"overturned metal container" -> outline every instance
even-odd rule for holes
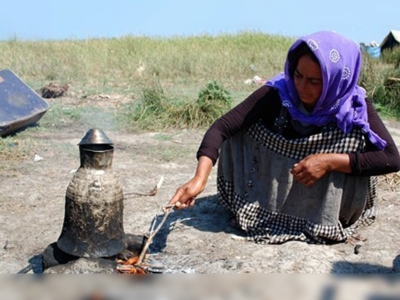
[[[6,69],[0,71],[0,137],[15,133],[17,131],[21,130],[26,127],[36,124],[43,116],[49,108],[49,104],[27,85],[15,74],[10,70]]]
[[[101,129],[94,128],[88,131],[79,144],[80,158],[80,166],[67,188],[65,202],[65,213],[62,231],[57,243],[58,248],[64,252],[73,256],[90,258],[111,257],[126,249],[127,244],[123,226],[123,189],[112,169],[114,147],[111,141]]]

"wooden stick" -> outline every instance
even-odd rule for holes
[[[17,274],[25,274],[32,270],[33,269],[33,265],[31,264],[28,265],[24,268],[20,270]]]
[[[155,187],[153,189],[146,193],[134,192],[132,192],[124,193],[125,196],[129,195],[146,196],[155,196],[160,188],[164,180],[164,178],[162,175],[159,181]]]
[[[137,262],[136,265],[140,265],[142,262],[150,245],[151,244],[154,237],[161,228],[168,216],[171,211],[171,208],[174,206],[164,206],[166,207],[162,207],[164,214],[163,218],[157,228],[151,231],[149,236],[140,254]],[[154,222],[155,222],[158,216],[157,214],[154,220]],[[154,226],[155,223],[153,223]]]

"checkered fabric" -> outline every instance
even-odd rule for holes
[[[364,209],[363,213],[359,220],[357,220],[357,222],[351,226],[345,229],[346,235],[349,236],[355,233],[355,231],[358,227],[363,226],[367,226],[371,225],[374,221],[376,216],[376,209],[375,202],[378,196],[377,195],[377,191],[378,177],[376,176],[371,176],[368,183],[368,189],[366,201],[366,205]]]
[[[278,153],[287,157],[299,160],[309,155],[319,153],[346,153],[362,151],[364,144],[364,137],[360,130],[354,130],[346,135],[337,127],[329,127],[324,131],[322,133],[299,139],[287,140],[279,134],[270,131],[260,123],[257,123],[249,128],[248,133],[256,141],[260,141],[262,145],[277,153]]]
[[[265,209],[256,203],[249,202],[246,195],[240,195],[235,190],[235,186],[221,173],[217,177],[218,196],[221,204],[234,213],[238,225],[247,233],[248,239],[258,243],[275,244],[293,240],[322,244],[344,241],[353,234],[360,225],[370,225],[375,218],[374,202],[376,198],[376,191],[377,177],[371,177],[369,181],[368,190],[365,208],[360,219],[350,226],[344,228],[338,219],[337,225],[327,225],[317,224],[305,219]],[[291,140],[284,139],[281,135],[272,132],[259,122],[247,130],[247,134],[256,142],[261,143],[271,150],[287,157],[299,160],[312,153],[344,153],[363,150],[364,144],[364,138],[360,130],[353,130],[350,134],[345,134],[337,128],[306,138]]]

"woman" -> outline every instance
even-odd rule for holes
[[[334,32],[322,31],[300,38],[289,49],[283,73],[268,81],[245,100],[215,122],[206,133],[197,154],[198,164],[195,175],[190,181],[178,188],[170,203],[182,208],[194,205],[196,196],[203,191],[212,168],[219,156],[217,187],[219,199],[224,206],[231,210],[237,223],[253,241],[267,243],[280,243],[290,240],[297,240],[320,243],[345,241],[362,222],[370,223],[374,218],[374,208],[376,176],[398,171],[400,167],[399,153],[391,136],[369,100],[364,89],[357,85],[361,68],[361,53],[356,43]]]

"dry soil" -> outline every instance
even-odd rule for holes
[[[378,215],[375,223],[361,230],[360,235],[367,240],[358,243],[357,252],[354,244],[345,243],[333,245],[312,245],[301,242],[290,242],[280,245],[261,245],[245,241],[242,232],[238,231],[230,221],[230,214],[218,204],[216,197],[216,168],[214,168],[207,187],[193,208],[172,212],[155,238],[149,250],[150,257],[165,267],[165,273],[389,273],[400,272],[400,204],[397,200],[400,192],[398,188],[399,174],[380,177]],[[0,198],[0,273],[16,273],[36,259],[48,245],[56,241],[61,233],[64,214],[65,191],[75,171],[79,166],[79,150],[77,144],[91,126],[83,125],[62,127],[55,124],[54,128],[43,130],[28,128],[24,131],[25,137],[33,140],[36,146],[26,158],[16,161],[1,161],[6,166],[0,174],[1,193]],[[145,133],[128,133],[102,128],[115,145],[113,169],[123,186],[125,195],[124,206],[124,232],[140,235],[146,234],[160,207],[166,204],[179,185],[190,179],[196,167],[195,153],[202,137],[203,130],[186,130]],[[400,145],[400,127],[398,122],[386,122],[396,141]],[[156,196],[139,196],[133,193],[147,193],[159,182],[162,175],[165,179]],[[120,98],[105,97],[96,101],[96,105],[115,105]],[[56,100],[70,102],[72,106],[77,99],[62,98]]]

